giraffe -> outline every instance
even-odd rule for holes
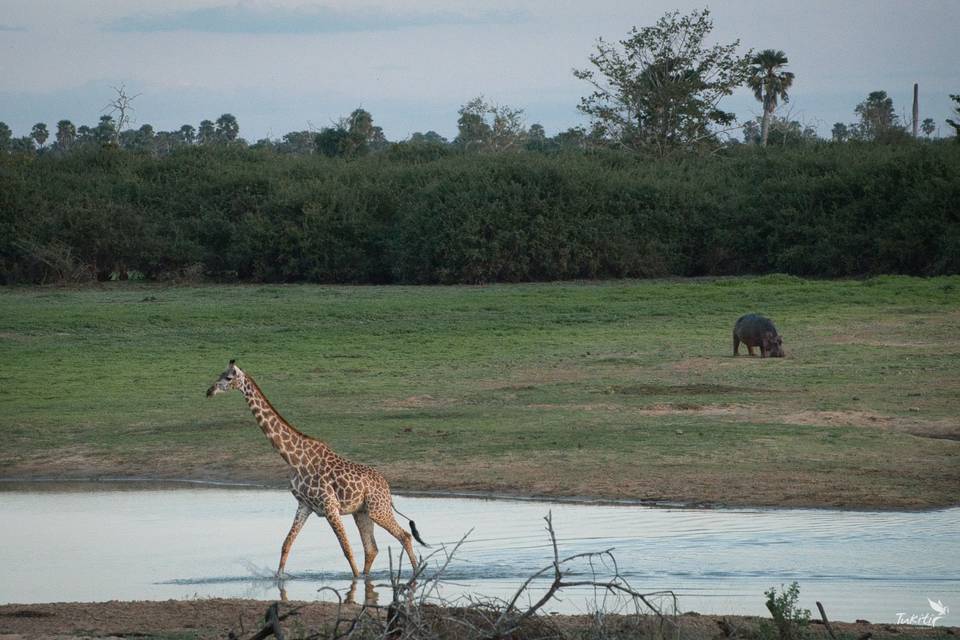
[[[230,360],[228,368],[207,391],[208,397],[234,389],[241,392],[260,427],[271,443],[291,469],[291,490],[298,503],[292,526],[282,545],[277,577],[282,578],[290,549],[309,516],[313,513],[328,520],[356,579],[359,574],[340,515],[352,514],[359,530],[364,550],[364,574],[368,575],[378,551],[374,536],[374,523],[384,528],[401,543],[415,572],[418,563],[412,547],[411,535],[396,522],[389,485],[381,473],[370,467],[352,462],[335,453],[328,445],[297,430],[276,411],[254,380]],[[414,522],[409,520],[413,536],[421,545],[427,546],[420,537]]]

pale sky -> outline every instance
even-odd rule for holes
[[[491,102],[524,109],[525,123],[543,123],[549,135],[587,122],[575,108],[589,87],[572,76],[571,69],[586,67],[597,38],[621,40],[633,26],[651,25],[667,10],[691,11],[709,5],[714,22],[713,42],[728,43],[740,38],[742,49],[784,49],[796,78],[789,103],[779,110],[827,135],[834,122],[854,122],[853,108],[873,90],[886,90],[902,115],[910,112],[913,82],[919,82],[921,118],[933,117],[944,136],[953,133],[943,120],[951,115],[950,93],[960,93],[960,0],[733,0],[709,4],[684,0],[499,1],[433,0],[0,0],[0,120],[24,136],[35,122],[46,122],[52,132],[58,119],[94,126],[120,83],[135,94],[135,126],[147,123],[166,131],[231,112],[238,118],[241,136],[250,141],[305,129],[319,129],[362,105],[393,141],[430,128],[451,139],[455,134],[458,107],[479,94]],[[749,90],[742,90],[720,105],[745,121],[761,111]]]

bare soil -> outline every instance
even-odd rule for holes
[[[198,599],[157,602],[129,602],[20,604],[0,605],[0,640],[96,638],[226,638],[232,632],[242,638],[250,637],[263,626],[264,614],[271,603],[266,601],[231,599]],[[761,636],[761,625],[771,625],[771,620],[745,616],[710,616],[687,612],[676,619],[680,638],[692,640],[714,640],[726,638],[752,639]],[[355,605],[347,605],[340,609],[332,603],[285,602],[280,604],[279,615],[297,612],[281,622],[287,637],[302,637],[329,628],[339,615],[351,619],[360,609]],[[960,630],[956,627],[926,627],[886,624],[872,624],[866,621],[848,622],[831,622],[834,632],[840,638],[870,638],[874,640],[917,638],[940,638],[956,636]],[[590,637],[595,620],[592,616],[549,615],[542,620],[561,637]],[[604,618],[604,631],[612,638],[637,636],[638,622],[634,618],[610,615]],[[815,623],[810,626],[812,639],[829,638],[824,625]]]

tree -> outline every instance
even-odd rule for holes
[[[838,122],[833,125],[831,133],[833,142],[846,142],[850,137],[851,133],[847,125],[843,123]]]
[[[713,27],[708,9],[682,16],[676,11],[667,13],[652,27],[635,28],[617,45],[598,40],[595,53],[588,58],[595,69],[574,70],[574,76],[590,83],[594,88],[593,93],[581,99],[578,109],[593,118],[594,124],[620,145],[635,150],[650,149],[663,156],[679,149],[691,150],[716,142],[715,126],[726,127],[735,121],[735,115],[719,109],[719,102],[745,81],[748,75],[749,53],[742,57],[735,54],[740,42],[706,48],[704,44]]]
[[[487,106],[482,97],[476,98],[461,106],[458,111],[459,117],[457,122],[458,128],[458,134],[454,143],[468,150],[475,149],[480,149],[486,146],[491,136],[491,128],[485,121]]]
[[[955,130],[955,140],[960,144],[960,122],[959,122],[949,118],[945,122]],[[960,118],[960,95],[950,94],[950,98],[957,105],[954,109],[955,114]]]
[[[180,142],[187,145],[192,145],[195,141],[197,136],[196,129],[190,125],[184,123],[177,132],[177,137]]]
[[[37,123],[32,127],[30,136],[37,144],[40,149],[43,149],[45,143],[49,136],[49,132],[45,123]]]
[[[382,130],[374,126],[372,114],[361,108],[356,108],[349,116],[346,122],[341,123],[341,127],[345,129],[348,135],[344,140],[345,146],[341,154],[347,156],[365,155],[370,149],[370,142],[376,137],[382,138]]]
[[[345,128],[338,127],[325,127],[315,137],[315,146],[318,152],[329,157],[336,157],[341,156],[348,145],[348,140],[349,134]]]
[[[277,151],[284,153],[303,155],[313,154],[316,150],[315,140],[316,136],[312,131],[305,130],[301,131],[289,132],[282,137],[282,141],[276,146]],[[258,143],[257,146],[262,148],[269,145]]]
[[[920,128],[923,133],[926,137],[930,137],[936,130],[936,126],[935,122],[933,118],[926,118],[921,122]]]
[[[228,113],[224,113],[216,121],[216,127],[215,129],[216,139],[221,142],[233,142],[238,138],[239,130],[239,126],[236,117]]]
[[[752,89],[757,100],[763,104],[763,113],[761,125],[761,145],[766,147],[768,140],[770,119],[777,107],[779,101],[788,102],[789,98],[787,91],[792,85],[794,78],[794,73],[781,70],[788,62],[786,55],[782,50],[766,49],[753,56],[751,60],[750,75],[747,81],[748,86]]]
[[[212,144],[216,139],[216,130],[213,122],[205,119],[206,120],[201,121],[196,135],[196,143],[202,145]]]
[[[131,96],[126,93],[125,86],[126,85],[122,84],[118,87],[114,87],[116,96],[101,110],[107,112],[107,116],[116,116],[114,119],[115,124],[113,132],[113,143],[119,147],[120,142],[119,137],[121,132],[134,122],[133,115],[135,111],[132,106],[132,101],[142,94],[136,94]]]
[[[10,148],[13,153],[32,153],[36,151],[34,138],[28,135],[24,136],[12,138]]]
[[[132,146],[136,150],[148,153],[153,153],[156,149],[156,134],[152,126],[148,124],[144,124],[136,131],[133,137]]]
[[[893,138],[899,137],[904,131],[895,112],[892,99],[888,97],[886,91],[874,91],[869,94],[867,98],[856,106],[855,112],[860,118],[857,129],[858,137],[871,141],[888,141]]]
[[[8,125],[0,120],[0,152],[7,151],[11,148],[12,132]]]
[[[317,151],[330,157],[353,157],[384,148],[389,144],[385,137],[381,128],[373,124],[373,118],[371,114],[362,108],[357,108],[348,117],[340,118],[334,127],[326,127],[313,139]]]
[[[83,145],[90,144],[96,140],[96,130],[86,125],[82,125],[77,128],[77,143]]]
[[[62,120],[57,123],[56,142],[56,146],[58,150],[64,152],[70,149],[76,141],[77,137],[77,132],[76,128],[70,120]]]
[[[444,145],[448,144],[448,140],[433,130],[429,130],[427,133],[416,132],[411,135],[409,142],[415,144],[435,144]]]
[[[547,139],[544,127],[538,123],[534,123],[529,128],[527,136],[526,149],[533,151],[544,151],[547,147]]]
[[[454,143],[468,150],[481,151],[504,151],[520,147],[527,137],[522,118],[523,110],[504,105],[497,105],[486,102],[481,95],[460,106],[458,122],[458,135]]]
[[[96,141],[102,145],[113,144],[119,146],[119,136],[116,124],[111,115],[105,115],[100,117],[99,123],[94,130],[94,136]]]

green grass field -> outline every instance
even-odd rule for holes
[[[0,414],[2,478],[85,478],[109,476],[248,480],[278,484],[286,478],[282,462],[259,430],[238,393],[206,399],[204,392],[232,358],[255,378],[277,409],[302,431],[323,439],[347,457],[379,467],[397,489],[433,489],[739,504],[871,507],[928,507],[960,503],[960,278],[881,277],[863,281],[806,281],[784,275],[753,278],[440,287],[232,286],[167,287],[123,284],[81,289],[0,289]],[[736,317],[751,310],[771,316],[784,336],[787,359],[732,358],[731,329]]]

